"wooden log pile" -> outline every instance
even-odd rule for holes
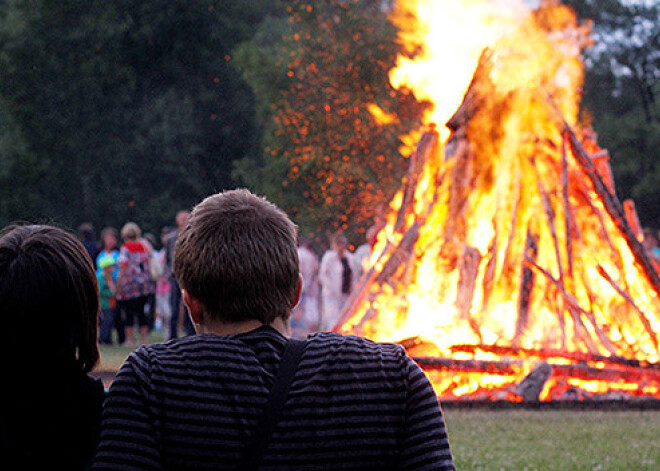
[[[659,356],[660,277],[641,243],[641,230],[633,203],[618,201],[606,150],[588,154],[574,129],[567,123],[550,95],[533,98],[556,129],[544,136],[530,137],[534,123],[520,129],[520,155],[501,155],[501,116],[511,113],[512,93],[498,97],[490,78],[493,69],[491,52],[485,50],[462,103],[447,125],[454,133],[444,150],[433,127],[422,135],[405,178],[399,205],[388,227],[380,254],[353,291],[334,330],[369,335],[379,315],[377,300],[385,291],[398,299],[399,322],[414,322],[410,315],[452,316],[452,323],[464,326],[472,343],[459,342],[435,357],[420,356],[416,359],[425,370],[467,372],[492,372],[503,375],[520,375],[520,361],[562,359],[562,364],[551,363],[552,375],[607,381],[619,375],[623,380],[660,381],[658,365],[645,359]],[[407,290],[423,281],[417,269],[421,259],[428,260],[431,253],[435,262],[438,305],[453,307],[451,312],[408,312]],[[519,388],[523,397],[538,395],[538,381],[548,377],[546,368]],[[495,305],[506,297],[515,311],[503,326]],[[475,228],[492,228],[485,245],[482,238]],[[485,207],[491,211],[479,221],[473,220]],[[474,359],[452,358],[457,353],[474,355]],[[484,353],[502,358],[483,360]]]
[[[604,363],[599,361],[600,367],[592,363],[581,362],[570,364],[549,363],[544,361],[537,362],[530,372],[510,387],[510,391],[526,402],[537,401],[546,383],[552,378],[557,382],[564,381],[569,379],[592,382],[601,382],[605,384],[618,385],[625,383],[635,383],[641,386],[652,384],[660,388],[660,364],[642,365],[623,365],[619,362],[610,362],[606,359]],[[414,359],[425,372],[450,372],[458,377],[464,374],[472,374],[494,375],[515,378],[521,378],[521,371],[525,371],[525,361],[508,359],[496,360],[461,360],[450,358],[426,357],[414,357]]]

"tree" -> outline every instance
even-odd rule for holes
[[[612,166],[620,199],[633,198],[636,202],[642,223],[649,226],[660,227],[660,147],[660,110],[658,106],[658,95],[660,88],[660,2],[635,2],[616,0],[569,0],[582,19],[591,18],[594,22],[594,45],[586,54],[587,71],[584,88],[583,106],[594,116],[593,126],[598,132],[600,145],[608,149],[612,157]]]
[[[236,165],[236,176],[253,188],[268,195],[288,210],[305,231],[320,233],[351,229],[361,234],[371,224],[378,206],[388,202],[399,187],[402,175],[407,166],[406,156],[396,150],[402,146],[399,137],[419,128],[424,104],[419,103],[409,91],[392,89],[387,73],[395,64],[399,47],[396,41],[396,31],[377,2],[324,0],[313,2],[295,0],[290,2],[282,14],[266,20],[251,41],[239,47],[235,54],[236,61],[258,97],[258,111],[264,127],[263,154],[244,159]],[[377,109],[381,119],[377,120],[370,110]]]
[[[252,91],[232,66],[230,53],[236,44],[249,38],[273,2],[260,0],[238,0],[230,2],[211,2],[204,0],[120,0],[112,3],[100,0],[73,0],[62,3],[51,0],[7,0],[0,3],[0,73],[1,130],[17,143],[13,151],[0,150],[0,177],[12,183],[12,192],[22,197],[6,199],[0,207],[0,223],[17,218],[48,218],[72,225],[84,220],[117,225],[133,218],[151,230],[170,222],[178,209],[191,206],[208,194],[235,184],[231,176],[232,161],[252,152],[258,140]]]

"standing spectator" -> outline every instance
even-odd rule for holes
[[[178,239],[174,267],[198,335],[140,348],[129,356],[113,382],[104,410],[101,438],[94,464],[94,470],[289,470],[454,470],[441,408],[427,377],[398,344],[377,344],[361,338],[330,333],[316,334],[306,341],[290,341],[289,317],[292,307],[298,302],[302,287],[296,247],[296,227],[280,209],[243,189],[210,196],[196,207]],[[299,360],[289,361],[295,351]]]
[[[0,309],[4,334],[0,346],[3,381],[0,390],[0,455],[4,464],[1,469],[43,470],[48,469],[87,470],[98,440],[104,391],[101,381],[90,378],[88,374],[98,362],[99,356],[96,339],[99,302],[95,272],[87,250],[75,236],[59,228],[42,225],[8,227],[0,232]]]
[[[114,275],[116,264],[115,258],[107,254],[99,258],[98,262],[97,277],[100,301],[99,332],[99,344],[112,345],[112,330],[115,324],[116,310],[116,287]]]
[[[118,231],[113,227],[105,227],[101,232],[101,249],[96,258],[96,266],[99,267],[99,262],[102,257],[107,256],[111,256],[116,263],[119,256],[118,243]],[[118,267],[116,267],[116,271],[113,276],[116,283],[118,272]]]
[[[152,249],[146,240],[141,239],[141,231],[138,225],[133,222],[128,222],[122,227],[121,235],[125,242],[121,247],[118,260],[120,272],[118,278],[116,295],[118,303],[118,311],[124,323],[126,336],[126,343],[129,347],[134,345],[134,326],[136,318],[140,329],[140,342],[143,344],[147,343],[147,336],[149,328],[149,320],[145,310],[147,300],[153,289],[149,266],[150,253]]]
[[[144,239],[150,249],[149,254],[149,269],[151,284],[149,296],[148,294],[145,310],[148,316],[149,330],[153,330],[156,320],[156,299],[155,297],[157,282],[163,273],[164,269],[160,255],[160,251],[156,250],[157,242],[156,237],[151,233],[144,234]]]
[[[99,275],[102,271],[99,263],[101,259],[107,256],[111,257],[114,261],[114,270],[112,274],[113,281],[116,285],[119,273],[118,259],[119,255],[118,245],[119,235],[117,229],[113,227],[105,227],[101,232],[101,249],[96,259],[97,275]],[[117,334],[117,340],[119,344],[125,343],[125,334],[123,322],[121,316],[117,315],[116,305],[114,311],[114,324],[110,327],[116,330]],[[100,325],[98,330],[103,331],[105,326]],[[110,334],[110,344],[111,342],[111,332]],[[107,339],[109,337],[103,337]]]
[[[89,255],[94,264],[95,269],[96,267],[96,259],[100,250],[98,241],[96,240],[95,235],[94,228],[92,224],[88,222],[81,224],[78,228],[78,234],[79,238],[83,244]]]
[[[300,272],[303,278],[303,288],[301,300],[297,307],[293,310],[293,321],[292,326],[297,336],[304,337],[311,332],[317,331],[319,326],[319,311],[318,307],[319,301],[318,297],[319,291],[318,279],[319,261],[317,255],[314,253],[311,240],[305,240],[298,248],[298,253]]]
[[[321,287],[322,301],[322,311],[320,327],[321,331],[330,331],[338,320],[345,303],[357,278],[352,256],[347,250],[347,239],[341,233],[331,238],[331,248],[323,255],[319,271],[319,279]]]
[[[167,269],[166,262],[166,248],[173,229],[169,227],[164,227],[161,233],[161,243],[163,248],[159,251],[158,258],[160,264],[163,268],[162,273],[156,284],[156,290],[155,299],[157,312],[161,320],[163,332],[163,337],[170,340],[171,318],[172,314],[171,307],[171,267]]]
[[[183,325],[186,335],[194,335],[194,328],[185,308],[182,302],[180,287],[173,271],[173,263],[177,238],[179,233],[184,227],[189,217],[189,211],[181,210],[176,214],[175,221],[177,229],[171,233],[165,245],[165,270],[169,273],[171,286],[170,290],[171,294],[171,315],[169,339],[174,339],[178,337],[178,332],[179,322],[182,316]]]
[[[367,230],[365,235],[366,241],[356,249],[354,255],[357,279],[359,279],[368,268],[369,266],[369,260],[373,248],[375,244],[378,231],[376,226],[374,225]]]

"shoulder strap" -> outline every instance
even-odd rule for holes
[[[243,453],[239,470],[252,471],[258,470],[264,454],[270,442],[272,434],[281,414],[282,409],[285,402],[303,350],[307,343],[306,341],[290,339],[287,344],[282,357],[281,362],[266,404],[252,436]]]

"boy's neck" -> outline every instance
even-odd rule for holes
[[[263,323],[258,320],[254,319],[245,321],[224,323],[226,322],[215,322],[211,323],[195,324],[195,329],[198,334],[225,335],[239,334],[254,330],[264,325]],[[271,323],[269,325],[279,332],[285,337],[289,338],[291,334],[288,319],[285,321],[283,317],[278,317]]]

